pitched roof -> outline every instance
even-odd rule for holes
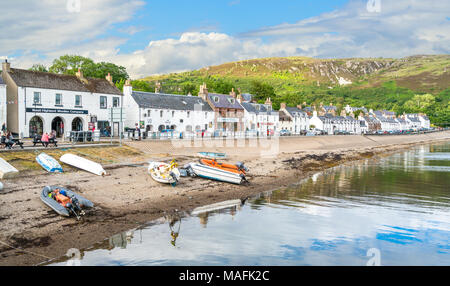
[[[18,69],[11,68],[9,74],[16,84],[21,87],[31,87],[47,89],[62,90],[107,94],[122,95],[122,92],[115,86],[110,84],[106,79],[88,78],[86,84],[81,81],[76,75],[65,75]]]
[[[201,111],[212,111],[212,109],[202,98],[195,96],[175,95],[171,94],[167,94],[153,93],[133,91],[132,96],[138,105],[142,108],[167,109],[174,110],[187,110],[192,111],[197,110],[201,105]]]
[[[287,107],[285,108],[288,113],[292,116],[306,116],[306,113],[302,110],[296,107]]]
[[[240,103],[234,98],[231,95],[208,93],[208,97],[210,102],[217,108],[227,108],[240,109],[244,109]],[[217,97],[217,101],[215,100]],[[233,101],[233,102],[230,101],[234,100]]]

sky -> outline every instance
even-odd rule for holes
[[[2,11],[0,18],[0,59],[8,59],[15,68],[28,68],[38,63],[50,66],[53,60],[64,54],[75,54],[89,57],[96,61],[108,61],[124,66],[133,79],[150,75],[186,71],[233,61],[257,58],[284,56],[304,56],[320,58],[379,57],[399,58],[419,54],[450,54],[450,2],[439,0],[279,0],[172,0],[168,1],[134,0],[0,0]]]

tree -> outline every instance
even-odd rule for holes
[[[88,76],[88,75],[93,68],[95,64],[93,60],[85,57],[74,55],[64,55],[59,58],[54,60],[52,65],[49,69],[50,73],[65,74],[73,75],[79,70],[77,69],[82,69],[84,74]]]
[[[125,80],[129,78],[129,76],[124,67],[115,65],[116,64],[105,62],[95,63],[92,59],[80,56],[74,55],[65,55],[53,61],[53,65],[50,67],[49,71],[53,73],[73,75],[80,69],[82,70],[85,77],[100,78],[105,78],[108,74],[111,74],[113,82],[117,82],[121,80]]]
[[[35,64],[28,70],[33,71],[44,72],[48,72],[48,69],[42,64]]]
[[[428,108],[429,108],[435,104],[435,98],[433,95],[429,94],[425,94],[421,95],[415,95],[412,99],[405,102],[404,106],[408,111],[415,112],[426,112]]]
[[[185,83],[184,85],[183,83],[182,90],[183,94],[186,95],[190,93],[192,95],[193,95],[197,93],[196,90],[196,86],[194,84],[190,83]]]
[[[256,81],[252,81],[250,89],[250,93],[254,95],[254,99],[258,101],[262,101],[265,100],[270,97],[273,98],[276,96],[274,89],[270,84],[262,82]]]

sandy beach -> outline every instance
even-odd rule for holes
[[[120,158],[120,162],[111,162],[99,153],[97,159],[94,155],[86,156],[104,165],[108,175],[103,177],[63,166],[68,171],[63,174],[49,174],[37,169],[32,172],[20,172],[19,176],[8,180],[2,180],[4,188],[0,193],[0,265],[35,265],[53,258],[63,256],[71,248],[85,248],[112,235],[135,227],[175,210],[188,211],[199,206],[230,199],[243,199],[254,194],[287,186],[313,174],[338,165],[351,163],[363,159],[376,159],[417,145],[450,140],[450,131],[415,135],[385,136],[336,136],[273,138],[269,140],[253,140],[157,141],[144,141],[126,142],[130,152],[124,152]],[[250,184],[238,186],[197,178],[183,178],[175,188],[157,183],[147,173],[147,161],[154,160],[168,162],[175,158],[180,166],[198,159],[196,153],[201,151],[226,152],[228,156],[227,161],[235,163],[242,160],[250,170],[248,177]],[[71,218],[60,217],[40,201],[39,194],[45,185],[57,185],[66,187],[81,194],[93,202],[95,206],[81,221]]]

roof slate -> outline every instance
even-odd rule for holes
[[[211,107],[201,98],[196,96],[190,96],[180,95],[153,93],[133,91],[132,96],[138,105],[142,108],[166,109],[175,110],[186,110],[193,111],[198,110],[199,106],[202,107],[201,111],[213,111]]]
[[[63,90],[107,94],[122,95],[122,92],[115,86],[110,84],[106,79],[86,78],[88,82],[87,84],[83,83],[76,75],[65,75],[18,69],[11,68],[9,74],[16,84],[21,87],[30,87],[46,89]]]
[[[231,95],[208,93],[208,97],[211,103],[217,108],[227,108],[240,109],[244,109],[240,103],[234,98]],[[218,97],[218,102],[214,101],[214,97]],[[234,103],[230,103],[230,99],[234,99]]]

